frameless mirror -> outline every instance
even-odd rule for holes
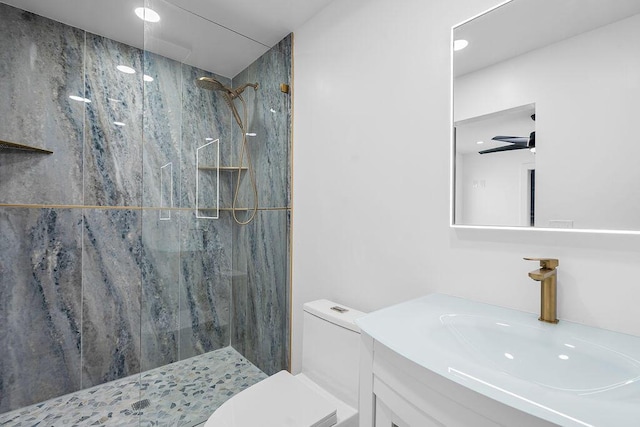
[[[640,38],[640,0],[512,0],[454,27],[452,31],[453,69],[452,226],[528,227],[640,232],[640,137],[636,127],[640,114],[640,50],[637,45]]]

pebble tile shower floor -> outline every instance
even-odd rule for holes
[[[218,350],[161,367],[132,376],[66,395],[0,415],[0,426],[24,427],[77,426],[193,426],[205,421],[212,412],[232,396],[267,377],[264,373],[230,346]]]

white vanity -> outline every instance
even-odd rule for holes
[[[537,315],[480,303],[440,294],[430,295],[378,311],[357,320],[362,332],[362,345],[360,389],[360,427],[499,426],[640,426],[640,338],[563,321],[556,325],[538,321]]]

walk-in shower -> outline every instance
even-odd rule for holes
[[[0,142],[0,171],[0,425],[194,426],[204,421],[226,398],[289,366],[290,97],[278,88],[291,82],[291,35],[270,48],[163,0],[145,0],[144,5],[158,11],[160,22],[145,22],[135,16],[130,0],[92,1],[91,14],[72,13],[86,8],[85,0],[49,0],[45,2],[0,1]],[[47,152],[12,149],[11,144],[29,145]],[[243,63],[235,63],[238,52],[254,52]]]
[[[229,106],[241,133],[241,149],[238,162],[236,182],[232,205],[232,214],[235,221],[241,225],[245,225],[251,222],[255,217],[258,207],[258,194],[254,168],[252,162],[250,152],[247,147],[247,131],[246,127],[247,117],[247,104],[241,95],[247,87],[252,87],[256,92],[258,88],[258,83],[247,83],[235,89],[231,89],[225,86],[217,80],[211,77],[199,77],[196,81],[196,85],[200,88],[213,91],[220,92],[225,102]],[[247,218],[242,220],[238,219],[238,197],[242,180],[242,170],[245,154],[247,158],[247,166],[252,190],[253,200],[253,206]],[[243,107],[243,117],[241,118],[234,103],[234,99],[239,99]]]

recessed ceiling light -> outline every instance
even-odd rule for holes
[[[484,143],[484,141],[478,141],[475,143],[479,145]]]
[[[122,65],[118,65],[116,68],[120,71],[127,74],[133,74],[136,72],[135,69],[132,68],[128,66]]]
[[[83,102],[88,103],[92,102],[91,101],[91,100],[86,98],[74,95],[70,95],[69,98],[75,101]]]
[[[160,17],[158,13],[153,10],[149,8],[141,7],[137,7],[134,11],[137,16],[141,19],[148,22],[156,22],[160,21]]]
[[[114,123],[113,121],[114,125],[122,127],[126,125],[126,124],[122,122],[114,121]]]
[[[145,74],[143,77],[143,80],[146,82],[150,82],[154,81],[154,78],[150,76]]]
[[[467,40],[461,39],[459,39],[454,41],[454,51],[458,51],[463,49],[467,47],[469,43]]]

